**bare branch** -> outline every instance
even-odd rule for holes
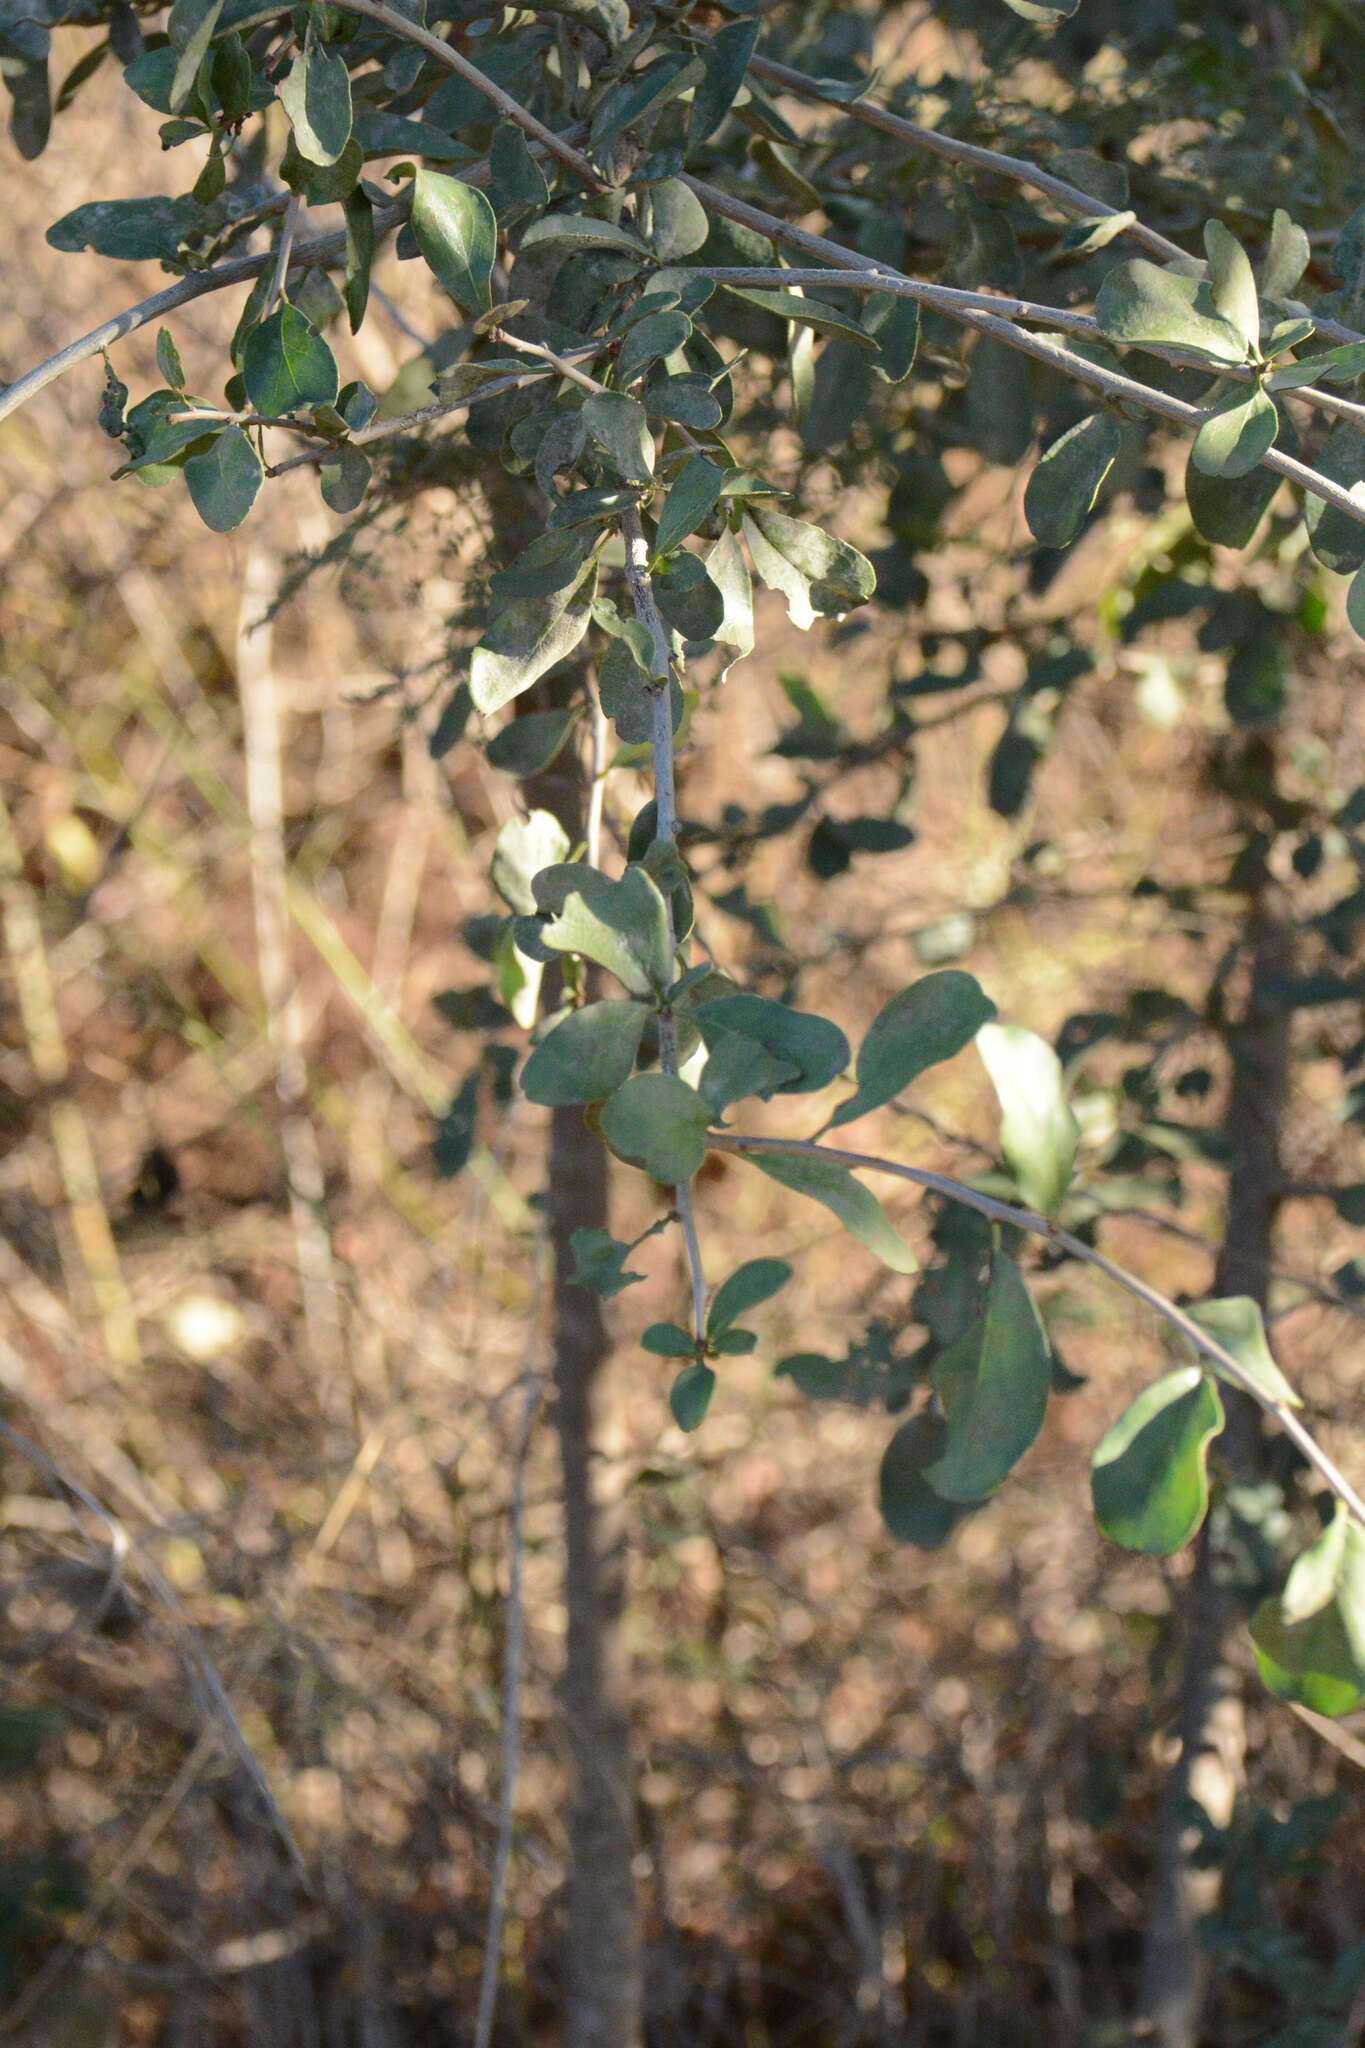
[[[963,1183],[929,1171],[808,1140],[711,1131],[704,1138],[708,1148],[743,1155],[765,1152],[822,1158],[858,1170],[871,1171],[913,1182],[997,1221],[1043,1237],[1079,1261],[1094,1267],[1165,1320],[1278,1423],[1332,1492],[1365,1529],[1365,1500],[1311,1435],[1292,1408],[1265,1390],[1253,1373],[1174,1302],[1070,1232],[1040,1214],[988,1197]]]

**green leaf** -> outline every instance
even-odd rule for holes
[[[626,483],[647,484],[653,476],[654,446],[644,409],[637,401],[621,393],[603,391],[590,394],[581,407],[583,420],[589,436],[605,456],[612,469]]]
[[[697,529],[719,500],[726,472],[701,455],[694,455],[685,464],[666,494],[660,511],[655,540],[656,553],[666,555]]]
[[[904,1422],[889,1440],[880,1465],[878,1487],[880,1512],[891,1536],[925,1550],[941,1548],[967,1509],[963,1504],[947,1501],[936,1493],[925,1476],[926,1469],[942,1458],[947,1436],[947,1426],[942,1417],[925,1411]]]
[[[752,501],[743,518],[743,529],[756,569],[762,580],[784,596],[792,623],[802,629],[810,628],[818,615],[838,617],[872,597],[877,582],[870,562],[855,548],[808,523],[790,517],[759,501]]]
[[[578,707],[572,706],[516,718],[487,743],[485,754],[490,764],[502,772],[522,777],[538,774],[553,761],[562,749],[578,721]]]
[[[1001,1144],[1004,1157],[1026,1204],[1044,1215],[1053,1215],[1069,1188],[1080,1132],[1074,1115],[1066,1100],[1061,1065],[1053,1049],[1037,1035],[1021,1027],[986,1024],[978,1035],[978,1047],[1002,1108]]]
[[[490,174],[490,195],[499,214],[526,207],[535,208],[543,207],[548,198],[548,186],[539,164],[530,149],[525,134],[518,125],[510,121],[500,121],[494,130],[489,152]]]
[[[1208,1507],[1207,1449],[1225,1419],[1215,1385],[1200,1365],[1168,1374],[1143,1390],[1101,1439],[1092,1459],[1092,1491],[1096,1521],[1110,1541],[1132,1550],[1164,1556],[1178,1550],[1200,1527]]]
[[[1077,11],[1081,0],[1005,0],[1005,4],[1015,13],[1031,23],[1046,29],[1055,28],[1061,21],[1070,19]]]
[[[718,1114],[735,1101],[751,1094],[766,1100],[781,1086],[799,1079],[799,1070],[791,1060],[775,1056],[754,1040],[733,1032],[722,1032],[714,1036],[709,1047],[709,1056],[697,1082],[701,1091]]]
[[[679,1358],[695,1358],[697,1346],[692,1334],[682,1326],[672,1322],[658,1322],[648,1327],[643,1333],[640,1340],[642,1347],[656,1356]]]
[[[799,289],[777,290],[731,284],[721,281],[724,290],[781,318],[811,328],[816,332],[840,336],[870,350],[877,348],[876,342],[854,315],[845,312],[820,299],[807,297]]]
[[[862,1042],[857,1059],[857,1093],[835,1110],[828,1127],[835,1128],[886,1104],[902,1092],[928,1068],[956,1056],[997,1012],[972,975],[957,969],[946,969],[925,976],[889,1000],[879,1013]]]
[[[243,350],[242,373],[248,397],[254,409],[271,418],[336,401],[339,389],[337,364],[328,343],[314,332],[302,314],[286,300],[274,313],[249,333]]]
[[[772,1258],[758,1258],[745,1263],[719,1287],[711,1304],[707,1320],[707,1336],[712,1339],[729,1330],[741,1315],[774,1295],[792,1279],[792,1267],[783,1260]]]
[[[223,9],[224,0],[175,0],[166,24],[170,46],[176,53],[176,63],[169,95],[169,112],[179,113],[191,96],[201,63],[209,48],[218,19]]]
[[[1192,447],[1185,474],[1186,499],[1196,528],[1203,538],[1220,545],[1243,549],[1251,541],[1281,483],[1280,477],[1270,469],[1256,468],[1244,478],[1231,479],[1211,476],[1195,466]]]
[[[88,247],[96,253],[117,260],[174,260],[182,244],[203,224],[203,210],[193,199],[156,196],[140,199],[96,201],[77,207],[48,228],[46,238],[53,249],[76,254]]]
[[[892,1227],[880,1203],[843,1165],[814,1153],[788,1154],[748,1152],[742,1155],[773,1180],[826,1206],[859,1241],[892,1270],[906,1275],[918,1270],[918,1260]]]
[[[1231,326],[1243,342],[1247,355],[1253,358],[1259,354],[1260,324],[1258,293],[1250,262],[1240,243],[1218,220],[1212,219],[1205,224],[1204,239],[1209,267],[1209,294],[1216,314]]]
[[[617,356],[616,380],[623,389],[657,362],[673,354],[686,343],[693,333],[693,324],[689,316],[677,309],[666,309],[648,315],[632,324],[623,339]]]
[[[676,1185],[690,1180],[706,1157],[703,1135],[710,1123],[710,1105],[693,1089],[675,1076],[656,1072],[633,1075],[605,1101],[599,1114],[602,1133],[613,1151],[663,1183]]]
[[[158,365],[167,385],[180,392],[185,388],[185,373],[174,338],[167,328],[163,327],[157,332],[156,351]]]
[[[556,213],[544,215],[530,224],[521,238],[521,251],[540,246],[562,244],[577,250],[598,249],[633,254],[644,260],[650,253],[642,242],[627,230],[607,221],[579,214]]]
[[[1337,1502],[1331,1522],[1316,1542],[1295,1561],[1282,1593],[1261,1603],[1250,1624],[1260,1675],[1272,1692],[1333,1718],[1352,1711],[1365,1699],[1365,1534],[1342,1503]]]
[[[1186,1312],[1194,1322],[1232,1354],[1263,1393],[1289,1407],[1302,1406],[1301,1398],[1280,1370],[1269,1349],[1260,1305],[1249,1296],[1217,1297],[1189,1307]],[[1230,1384],[1240,1384],[1215,1360],[1209,1360],[1209,1368]]]
[[[1304,502],[1304,520],[1313,553],[1320,562],[1337,573],[1351,574],[1365,563],[1365,524],[1306,490]],[[1350,421],[1339,419],[1317,452],[1312,466],[1331,481],[1341,485],[1359,499],[1365,512],[1365,433]]]
[[[345,61],[337,51],[308,44],[279,86],[279,97],[290,120],[299,154],[308,162],[324,167],[335,163],[351,138],[352,110],[350,75]]]
[[[777,1060],[788,1062],[796,1069],[794,1078],[777,1084],[776,1093],[814,1092],[824,1087],[844,1071],[850,1060],[849,1042],[837,1025],[823,1017],[797,1011],[764,996],[737,994],[702,1003],[692,1013],[709,1048],[719,1043],[723,1035],[732,1033],[755,1042]]]
[[[661,264],[675,264],[699,250],[707,239],[710,225],[709,217],[700,200],[680,178],[666,178],[650,187],[650,241],[656,257]]]
[[[655,994],[668,985],[673,976],[673,946],[667,905],[657,886],[639,865],[631,865],[617,882],[580,862],[543,870],[534,880],[536,903],[556,914],[541,935],[550,950],[577,952],[605,967],[632,993],[643,997]]]
[[[352,334],[359,330],[367,308],[376,242],[372,203],[363,189],[358,185],[342,202],[345,234],[344,301]]]
[[[888,294],[875,299],[864,315],[864,326],[876,343],[877,356],[873,366],[876,375],[884,382],[898,384],[910,374],[916,359],[920,334],[921,317],[919,304],[913,299]]]
[[[1306,233],[1282,208],[1276,208],[1273,213],[1269,246],[1261,267],[1260,288],[1266,300],[1283,300],[1294,292],[1311,258],[1311,247]]]
[[[625,1261],[635,1248],[632,1244],[615,1239],[605,1228],[575,1229],[569,1241],[576,1265],[570,1280],[609,1300],[630,1285],[642,1281],[645,1275],[626,1270]]]
[[[323,500],[333,512],[344,515],[354,511],[362,501],[372,475],[372,463],[360,447],[343,444],[334,458],[320,465],[320,487]]]
[[[1361,568],[1353,576],[1347,592],[1346,609],[1348,621],[1358,636],[1365,640],[1365,568]]]
[[[509,819],[497,833],[491,865],[491,879],[496,890],[512,912],[528,916],[538,908],[532,886],[534,877],[548,867],[565,861],[570,848],[564,829],[550,812],[533,809],[526,817]]]
[[[760,23],[756,18],[731,22],[710,36],[704,54],[705,74],[695,87],[689,123],[688,140],[689,153],[711,135],[728,113],[741,87],[758,38]]]
[[[497,222],[485,194],[457,178],[422,167],[414,177],[411,226],[421,254],[428,267],[458,305],[467,311],[484,312],[491,308],[491,273],[497,250]]]
[[[1266,379],[1266,388],[1273,390],[1296,389],[1317,382],[1330,384],[1348,382],[1365,373],[1365,341],[1349,343],[1312,357],[1300,358],[1272,371]]]
[[[1240,385],[1224,397],[1206,417],[1194,440],[1190,458],[1195,468],[1211,476],[1234,479],[1242,478],[1257,466],[1276,441],[1280,420],[1273,400],[1257,386],[1247,396]]]
[[[1140,257],[1119,265],[1107,274],[1096,302],[1096,317],[1103,332],[1112,340],[1128,345],[1156,344],[1192,350],[1218,363],[1246,362],[1249,352],[1242,336],[1227,320],[1198,311],[1195,304],[1199,281],[1169,272]]]
[[[928,1483],[943,1499],[965,1503],[980,1501],[992,1494],[1035,1440],[1042,1425],[1051,1387],[1051,1348],[1019,1271],[1011,1259],[998,1252],[993,1259],[984,1312],[968,1332],[940,1354],[933,1367],[933,1381],[946,1410],[947,1438],[943,1456],[925,1472]]]
[[[231,426],[218,435],[209,449],[186,460],[183,474],[196,510],[206,526],[216,532],[226,532],[240,525],[249,512],[262,482],[263,468],[253,445],[241,427]]]
[[[572,584],[546,598],[518,600],[501,608],[472,654],[469,680],[475,707],[487,715],[533,685],[544,674],[574,650],[588,628],[597,567],[591,558]]]
[[[684,640],[702,642],[712,640],[725,618],[725,598],[713,582],[703,560],[697,555],[682,551],[660,562],[651,570],[651,579],[659,609],[664,619]]]
[[[721,673],[719,680],[723,681],[732,663],[751,652],[754,645],[752,583],[739,536],[726,527],[706,558],[707,568],[713,582],[721,592],[725,608],[721,623],[713,637],[736,651]]]
[[[572,1012],[539,1041],[523,1068],[520,1085],[527,1100],[549,1106],[584,1104],[605,1099],[632,1074],[649,1011],[643,1003],[631,1001],[599,1001]]]
[[[685,1367],[676,1377],[670,1390],[669,1405],[675,1421],[681,1429],[690,1433],[701,1424],[709,1407],[716,1385],[716,1373],[709,1367],[699,1362]]]
[[[1106,411],[1090,415],[1073,426],[1047,449],[1033,471],[1025,491],[1024,512],[1031,532],[1041,544],[1052,547],[1067,547],[1079,532],[1121,447],[1121,432],[1115,416]]]

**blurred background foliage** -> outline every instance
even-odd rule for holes
[[[307,474],[275,485],[241,534],[208,543],[181,494],[110,485],[91,365],[0,430],[0,789],[7,974],[0,996],[0,1377],[6,1692],[0,1712],[0,2029],[32,2043],[419,2044],[470,2039],[496,1810],[507,1525],[525,1374],[546,1367],[536,1219],[544,1118],[505,1087],[519,1035],[486,994],[487,857],[519,787],[443,710],[480,621],[490,538],[517,516],[473,432],[393,445],[354,521],[327,512]],[[819,639],[796,634],[769,600],[753,655],[721,687],[702,675],[683,762],[684,835],[709,943],[749,986],[862,1025],[923,967],[960,962],[1067,1060],[1106,1247],[1173,1295],[1209,1292],[1224,1243],[1237,1025],[1254,969],[1289,1060],[1267,1305],[1276,1351],[1329,1446],[1357,1414],[1365,1287],[1361,1177],[1365,748],[1360,655],[1326,576],[1278,499],[1241,556],[1199,538],[1177,488],[1185,450],[1135,424],[1082,537],[1065,555],[1033,545],[1020,510],[1029,457],[1082,413],[1063,382],[927,316],[915,376],[876,393],[837,339],[790,360],[786,326],[736,302],[743,447],[877,559],[879,602]],[[886,1414],[955,1322],[970,1221],[897,1204],[929,1270],[915,1282],[872,1269],[771,1184],[714,1159],[699,1183],[703,1234],[802,1257],[753,1358],[731,1360],[705,1429],[686,1439],[666,1419],[663,1365],[622,1344],[600,1463],[625,1512],[650,2044],[1114,2044],[1128,2039],[1179,1680],[1178,1618],[1191,1561],[1125,1557],[1100,1542],[1088,1512],[1088,1453],[1121,1402],[1166,1362],[1156,1322],[1068,1270],[1040,1293],[1067,1398],[1005,1495],[931,1552],[896,1543],[876,1507]],[[1353,0],[1088,1],[1047,40],[995,0],[768,11],[772,50],[822,77],[875,61],[882,97],[914,118],[1048,164],[1191,245],[1212,211],[1258,248],[1279,205],[1309,230],[1315,301],[1365,319],[1359,81],[1365,13]],[[1232,1809],[1202,1824],[1195,1860],[1216,1874],[1208,2043],[1333,2048],[1365,2036],[1360,1730],[1324,1731],[1250,1692]],[[761,142],[795,202],[926,274],[1089,304],[1109,257],[1072,253],[1018,190],[916,157],[840,114],[783,102],[792,140],[717,138],[718,164]],[[62,257],[40,242],[49,218],[156,157],[156,122],[105,64],[84,82],[40,160],[0,168],[15,248],[0,326],[6,376],[151,288],[149,268]],[[564,1634],[554,1460],[540,1429],[526,1472],[527,1725],[500,2040],[556,2039],[564,1837],[555,1686]],[[396,415],[421,397],[449,310],[390,253],[378,316],[336,349]],[[985,1077],[968,1059],[930,1075],[896,1140],[907,1160],[964,1173],[995,1162]],[[1294,1507],[1275,1457],[1219,1511],[1223,1576],[1249,1601],[1275,1576]],[[191,380],[212,383],[238,309],[206,298],[174,323]],[[673,1312],[680,1280],[668,1241],[642,1244],[625,1329]],[[618,1173],[611,1225],[632,1238],[652,1220],[648,1188]],[[626,766],[608,792],[608,829],[622,845],[645,786]],[[1253,923],[1269,901],[1288,949],[1267,967]],[[150,333],[120,350],[120,373],[155,380]],[[90,30],[59,26],[55,50],[74,65]]]

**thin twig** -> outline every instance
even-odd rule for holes
[[[298,192],[291,192],[279,233],[275,255],[275,261],[262,318],[267,318],[273,313],[283,293],[301,209],[301,201]]]
[[[757,54],[750,59],[749,70],[799,96],[837,106],[851,118],[895,137],[916,149],[955,163],[965,164],[1048,196],[1067,214],[1081,218],[1111,218],[1130,209],[1117,207],[1055,176],[1030,161],[960,140],[912,122],[864,97],[849,102],[819,80]],[[1134,217],[1122,231],[1164,262],[1188,261],[1188,251]],[[1362,339],[1359,332],[1329,318],[1315,321],[1319,331],[1335,341],[1346,342]]]
[[[1043,1237],[1079,1261],[1104,1273],[1113,1282],[1151,1308],[1275,1419],[1335,1496],[1342,1501],[1361,1526],[1365,1528],[1365,1500],[1321,1447],[1290,1407],[1265,1390],[1253,1373],[1173,1301],[1068,1231],[1035,1212],[997,1200],[948,1177],[878,1157],[822,1145],[814,1141],[729,1132],[707,1132],[705,1140],[708,1148],[742,1155],[765,1152],[822,1158],[855,1169],[876,1172],[914,1182],[997,1221]]]
[[[944,313],[979,312],[1011,320],[1031,322],[1105,345],[1110,340],[1094,315],[992,292],[970,291],[914,279],[902,279],[896,274],[861,273],[833,279],[828,269],[725,267],[706,272],[713,281],[724,285],[787,288],[811,286],[868,293],[887,291],[916,300]],[[1189,349],[1148,342],[1143,352],[1180,366],[1203,371],[1206,375],[1244,382],[1258,382],[1256,370],[1249,364],[1214,364]],[[1329,414],[1365,425],[1365,405],[1306,385],[1288,394]]]
[[[750,205],[706,181],[684,173],[684,181],[710,210],[835,268],[880,280],[878,288],[932,305],[972,329],[990,335],[1057,370],[1113,402],[1132,404],[1195,431],[1205,422],[1205,410],[1155,390],[1117,372],[1102,369],[1051,338],[1026,332],[997,314],[962,307],[946,288],[927,285]],[[1261,458],[1261,465],[1297,484],[1364,524],[1365,503],[1340,485],[1274,447]]]
[[[672,703],[672,659],[668,633],[657,607],[648,571],[649,549],[637,507],[631,506],[622,514],[626,574],[635,616],[648,630],[652,647],[651,737],[656,808],[655,839],[676,846],[677,830]],[[706,1287],[690,1181],[677,1183],[674,1196],[685,1244],[690,1279],[695,1333],[700,1340],[706,1329]],[[670,1010],[663,1010],[658,1019],[659,1061],[662,1071],[676,1076],[680,1062],[676,1021]]]
[[[462,78],[510,120],[574,172],[591,191],[602,192],[607,187],[587,157],[538,120],[512,96],[447,43],[416,22],[377,0],[336,0],[342,10],[374,20],[399,37],[416,45]]]

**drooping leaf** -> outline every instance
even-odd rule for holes
[[[337,363],[327,342],[314,332],[301,312],[285,300],[269,318],[253,329],[247,339],[242,357],[242,373],[250,403],[257,411],[274,419],[303,408],[334,404],[340,390]]]
[[[741,87],[757,40],[760,24],[756,17],[727,23],[708,38],[705,54],[705,73],[694,89],[688,136],[688,152],[709,138],[730,110]]]
[[[578,721],[578,706],[570,706],[516,718],[489,741],[485,749],[485,758],[499,771],[520,777],[537,774],[550,764],[562,750]]]
[[[826,1206],[850,1232],[892,1270],[906,1275],[919,1269],[914,1255],[895,1231],[878,1201],[843,1165],[813,1153],[791,1154],[755,1152],[742,1155],[775,1181]]]
[[[992,1494],[1039,1435],[1051,1386],[1051,1348],[1018,1268],[1005,1254],[995,1253],[983,1313],[968,1331],[940,1354],[933,1367],[933,1380],[946,1411],[947,1435],[943,1456],[926,1470],[927,1483],[944,1499],[964,1503],[979,1501]]]
[[[1212,409],[1200,427],[1192,447],[1191,460],[1194,466],[1208,475],[1236,480],[1247,475],[1273,446],[1279,431],[1279,416],[1273,400],[1257,386],[1244,396],[1244,387],[1238,386]]]
[[[1261,1678],[1274,1693],[1333,1718],[1353,1711],[1365,1697],[1365,1534],[1342,1503],[1337,1503],[1330,1523],[1315,1543],[1294,1562],[1282,1593],[1263,1602],[1251,1620],[1251,1632]]]
[[[500,609],[471,656],[470,687],[476,709],[489,714],[527,689],[578,645],[588,626],[596,577],[596,562],[589,559],[574,582],[549,597],[515,601]]]
[[[724,615],[714,637],[735,651],[721,674],[722,681],[733,663],[751,652],[754,645],[752,585],[740,538],[727,526],[705,560],[712,580],[721,592],[725,606]]]
[[[182,392],[185,387],[185,374],[177,346],[169,329],[163,327],[157,332],[156,351],[158,366],[169,387]]]
[[[1316,356],[1298,359],[1271,372],[1264,382],[1269,390],[1296,389],[1314,383],[1332,384],[1351,381],[1365,373],[1365,342],[1351,342]]]
[[[489,155],[490,169],[490,193],[495,207],[501,215],[522,208],[540,208],[548,199],[548,188],[540,165],[530,149],[525,134],[517,124],[504,119],[494,129]]]
[[[1047,449],[1033,471],[1025,491],[1024,512],[1031,532],[1042,545],[1064,548],[1078,535],[1122,446],[1118,421],[1107,411],[1091,415],[1074,425]]]
[[[624,483],[648,483],[653,475],[654,447],[644,409],[637,401],[621,393],[605,391],[590,394],[583,403],[582,416],[588,434]]]
[[[892,384],[903,382],[913,369],[918,350],[921,321],[919,304],[913,299],[888,294],[874,300],[864,315],[864,326],[876,343],[877,353],[873,368],[878,378]]]
[[[630,865],[618,882],[579,862],[542,871],[535,879],[534,892],[539,907],[556,913],[542,933],[543,943],[554,952],[577,952],[606,968],[634,995],[645,997],[664,989],[672,978],[672,941],[667,904],[651,877],[638,865]]]
[[[1282,482],[1274,471],[1258,467],[1243,477],[1235,479],[1209,475],[1195,465],[1192,446],[1184,480],[1188,507],[1197,531],[1209,542],[1241,549],[1249,544]]]
[[[792,518],[759,501],[752,501],[743,518],[743,529],[756,569],[762,580],[784,596],[793,625],[807,630],[819,615],[838,617],[871,598],[877,581],[871,563],[855,548],[811,524]]]
[[[279,95],[292,126],[295,142],[301,156],[309,162],[324,167],[337,162],[351,137],[352,109],[350,75],[344,59],[336,50],[308,43],[279,86]]]
[[[713,1369],[701,1362],[693,1362],[678,1373],[670,1390],[669,1405],[675,1421],[682,1430],[690,1432],[699,1427],[707,1412],[716,1387],[716,1375]]]
[[[1191,350],[1222,364],[1247,361],[1248,351],[1242,335],[1225,319],[1196,308],[1197,281],[1160,268],[1140,257],[1124,263],[1107,273],[1096,302],[1096,317],[1103,332],[1112,340],[1129,345],[1157,344]]]
[[[242,428],[232,425],[219,434],[208,449],[189,458],[184,465],[184,475],[194,506],[203,522],[214,532],[226,532],[241,524],[251,509],[263,478],[263,469],[255,448]]]
[[[538,1043],[523,1068],[520,1085],[527,1100],[550,1106],[585,1104],[602,1100],[621,1086],[632,1073],[649,1011],[643,1003],[631,1001],[600,1001],[571,1012]]]
[[[1285,299],[1295,291],[1311,258],[1311,247],[1306,233],[1283,209],[1277,207],[1273,213],[1269,245],[1261,266],[1260,287],[1262,295],[1269,300]]]
[[[718,1288],[709,1310],[707,1321],[707,1338],[714,1339],[730,1329],[740,1316],[777,1293],[792,1278],[792,1267],[783,1260],[772,1258],[758,1258],[744,1263]]]
[[[321,494],[329,509],[338,514],[344,515],[356,510],[362,501],[372,475],[372,465],[362,448],[344,443],[336,452],[335,458],[321,465],[319,471]]]
[[[79,206],[59,219],[47,231],[46,240],[55,249],[76,254],[88,247],[98,254],[120,260],[173,260],[182,243],[195,233],[203,219],[202,209],[193,199],[153,196],[140,199],[96,201]]]
[[[721,279],[725,290],[783,319],[809,327],[818,333],[840,336],[868,350],[875,350],[876,342],[853,314],[845,312],[821,299],[808,297],[801,290],[776,290],[730,284]]]
[[[631,1244],[614,1238],[609,1231],[600,1228],[574,1230],[569,1241],[576,1265],[571,1280],[606,1299],[610,1299],[630,1285],[642,1281],[645,1275],[626,1270],[625,1262],[635,1248]]]
[[[497,247],[497,221],[485,194],[457,178],[422,167],[414,178],[411,226],[421,254],[429,269],[458,305],[470,312],[485,312],[491,308],[491,275]]]
[[[934,1491],[924,1473],[942,1457],[947,1439],[947,1425],[941,1416],[923,1411],[902,1424],[888,1441],[879,1470],[879,1506],[888,1531],[896,1539],[926,1550],[940,1549],[968,1508],[961,1503],[948,1501]]]
[[[542,216],[527,228],[521,240],[522,251],[542,245],[565,244],[576,250],[599,249],[634,255],[645,261],[650,253],[642,242],[626,229],[607,221],[579,214],[553,213]]]
[[[1205,224],[1204,239],[1209,268],[1209,295],[1216,314],[1230,325],[1241,339],[1249,358],[1259,355],[1260,325],[1258,293],[1250,262],[1241,245],[1219,220],[1211,219]]]
[[[889,1000],[878,1014],[859,1048],[856,1071],[858,1092],[834,1111],[829,1128],[837,1127],[884,1105],[905,1090],[925,1069],[955,1056],[997,1012],[972,975],[956,969],[946,969],[925,976]]]
[[[978,1047],[1002,1108],[1001,1141],[1003,1155],[1027,1205],[1050,1216],[1061,1203],[1069,1185],[1081,1131],[1066,1099],[1061,1064],[1050,1045],[1025,1028],[990,1023],[978,1033]]]
[[[1188,1307],[1189,1317],[1232,1354],[1263,1393],[1290,1407],[1302,1406],[1301,1398],[1281,1371],[1270,1352],[1260,1305],[1249,1296],[1216,1297]],[[1237,1384],[1232,1375],[1215,1360],[1209,1360],[1210,1369],[1230,1384]]]
[[[666,623],[686,641],[707,642],[713,638],[725,618],[725,598],[711,578],[702,557],[681,550],[671,558],[658,562],[650,574],[658,607]]]
[[[708,237],[710,220],[702,203],[681,178],[666,178],[650,187],[650,242],[658,262],[666,265],[678,263],[701,248]]]
[[[719,1043],[723,1036],[732,1034],[754,1041],[776,1059],[795,1067],[795,1078],[777,1084],[776,1093],[814,1092],[824,1087],[846,1069],[851,1056],[848,1042],[840,1028],[825,1018],[795,1010],[768,998],[746,993],[723,997],[700,1004],[692,1013],[709,1048]]]
[[[1307,491],[1304,500],[1304,519],[1312,551],[1319,561],[1337,573],[1351,574],[1365,563],[1365,524]],[[1365,433],[1350,420],[1338,420],[1314,457],[1312,467],[1359,498],[1365,511]]]
[[[172,114],[179,113],[190,99],[201,64],[209,48],[218,19],[223,9],[224,0],[175,0],[166,24],[170,46],[177,55],[169,96],[169,107]]]
[[[1092,1492],[1096,1519],[1103,1533],[1119,1546],[1164,1556],[1180,1548],[1202,1524],[1208,1505],[1207,1449],[1223,1425],[1223,1411],[1215,1385],[1201,1366],[1193,1366],[1164,1376],[1143,1390],[1104,1435],[1092,1459]]]
[[[368,302],[376,239],[372,202],[358,184],[342,201],[345,237],[345,267],[343,296],[351,332],[357,332],[363,321]]]
[[[613,1151],[666,1185],[689,1181],[706,1156],[703,1135],[710,1122],[710,1106],[697,1092],[675,1076],[657,1072],[633,1075],[605,1101],[599,1114],[602,1134]]]
[[[548,867],[565,862],[571,847],[563,828],[551,813],[537,809],[522,817],[509,819],[498,832],[491,864],[491,878],[495,889],[514,913],[528,916],[538,908],[532,886],[534,877]]]

